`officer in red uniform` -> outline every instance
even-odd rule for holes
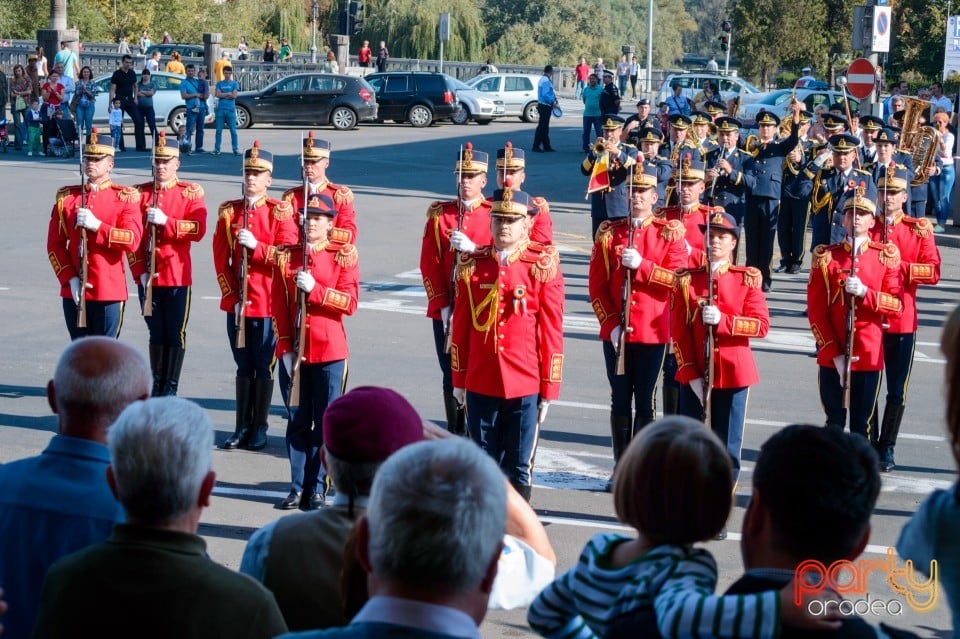
[[[657,167],[654,162],[635,165],[628,188],[632,204],[631,217],[602,222],[598,230],[589,265],[589,289],[591,304],[599,322],[607,377],[611,390],[611,434],[615,463],[619,460],[632,438],[644,426],[656,418],[656,390],[670,338],[669,314],[668,309],[675,271],[686,264],[687,256],[682,223],[677,220],[669,221],[653,216],[653,206],[657,198]],[[624,374],[616,374],[620,347],[624,347]],[[629,278],[629,295],[626,316],[624,306]],[[636,400],[636,414],[631,416],[634,396]]]
[[[848,349],[848,314],[853,313],[854,328],[849,395],[850,431],[870,438],[869,426],[879,388],[883,365],[882,323],[897,318],[902,312],[900,264],[900,254],[896,245],[871,241],[870,232],[876,223],[876,191],[872,181],[865,179],[857,183],[841,205],[847,239],[840,243],[815,247],[807,292],[808,318],[818,349],[820,398],[825,410],[827,427],[842,430],[847,422],[848,409],[844,407],[843,389]]]
[[[268,414],[272,398],[275,338],[271,302],[271,282],[276,261],[277,246],[297,244],[299,232],[291,204],[267,197],[267,190],[272,181],[273,156],[255,141],[253,147],[244,153],[244,198],[223,202],[219,208],[217,225],[213,240],[214,263],[221,292],[220,308],[227,313],[227,333],[237,367],[236,380],[237,417],[235,433],[220,446],[226,450],[244,447],[250,450],[260,450],[267,445]],[[237,347],[238,318],[242,315],[245,334],[245,346]],[[241,278],[244,251],[247,258],[246,287]],[[241,296],[245,288],[246,293],[244,309],[240,310]]]
[[[525,179],[525,155],[522,149],[513,148],[511,142],[507,141],[504,149],[497,150],[496,169],[496,180],[499,189],[508,188],[519,192]],[[531,230],[530,239],[535,242],[546,244],[553,244],[553,223],[550,214],[548,202],[542,197],[531,197],[531,206],[535,208],[534,226]]]
[[[118,338],[121,327],[124,303],[128,297],[124,266],[124,253],[135,250],[140,241],[143,229],[138,208],[139,194],[135,188],[113,184],[109,177],[114,164],[113,139],[95,130],[89,135],[85,146],[83,168],[87,181],[84,188],[77,186],[62,187],[57,193],[48,229],[47,247],[49,261],[60,284],[63,313],[71,339],[94,335],[102,335]],[[81,293],[86,297],[86,327],[77,327],[77,320]],[[82,292],[80,282],[84,258],[87,264],[87,289]],[[87,239],[87,254],[81,259],[82,235],[85,230]]]
[[[871,231],[871,239],[876,242],[893,243],[899,250],[903,310],[899,317],[889,317],[883,336],[883,349],[887,394],[877,445],[881,471],[888,472],[895,467],[894,450],[905,407],[905,402],[915,347],[918,326],[917,293],[920,285],[936,285],[940,278],[941,257],[936,246],[931,224],[927,218],[908,217],[904,212],[909,203],[910,180],[914,177],[912,169],[901,164],[886,171],[879,181],[878,190],[883,218]],[[875,432],[875,422],[870,432]]]
[[[559,265],[559,253],[555,247],[529,242],[533,219],[529,196],[523,192],[504,189],[495,192],[491,213],[493,244],[458,256],[451,356],[455,397],[465,406],[471,436],[497,461],[511,483],[529,501],[532,489],[532,471],[540,424],[545,418],[550,402],[558,397],[562,379],[564,284]]]
[[[458,155],[454,169],[458,193],[458,200],[432,203],[428,210],[420,254],[420,270],[428,301],[427,316],[432,319],[435,348],[442,374],[443,399],[448,430],[458,434],[466,435],[465,417],[462,408],[453,395],[453,386],[447,342],[454,302],[452,281],[455,262],[455,251],[473,250],[491,244],[490,215],[491,202],[484,197],[482,191],[487,182],[488,154],[474,149],[469,141]]]
[[[207,212],[202,186],[198,184],[179,180],[177,176],[180,150],[176,140],[167,140],[162,131],[154,151],[154,181],[138,185],[145,232],[137,250],[128,254],[132,275],[137,282],[140,301],[144,306],[148,278],[153,274],[151,312],[144,317],[149,333],[149,354],[154,383],[152,395],[157,396],[176,395],[185,352],[186,327],[190,308],[192,277],[191,246],[205,237]]]
[[[707,265],[678,274],[671,307],[672,336],[678,367],[676,379],[682,385],[679,401],[679,413],[703,420],[705,416],[704,402],[709,392],[710,427],[725,444],[732,460],[734,482],[739,476],[743,432],[749,387],[760,380],[750,346],[750,338],[765,338],[769,328],[769,314],[762,288],[762,275],[758,268],[733,265],[732,258],[739,235],[739,227],[732,215],[714,210],[709,221],[709,259]],[[712,273],[712,303],[707,304],[711,269]],[[710,354],[709,366],[705,359],[708,350]]]
[[[306,242],[278,253],[278,271],[273,280],[272,302],[277,334],[276,354],[282,361],[288,375],[293,375],[298,354],[299,393],[297,406],[292,408],[286,434],[286,443],[291,469],[291,491],[279,504],[280,509],[319,509],[324,505],[327,485],[320,459],[320,448],[323,444],[322,417],[328,404],[343,394],[346,380],[348,350],[343,318],[354,313],[357,307],[359,280],[358,254],[354,245],[332,241],[333,225],[338,213],[336,203],[329,193],[311,196],[305,211]]]
[[[330,142],[314,138],[314,133],[310,131],[302,143],[302,164],[303,176],[307,184],[308,200],[312,195],[326,194],[334,203],[337,210],[329,240],[343,244],[356,244],[358,232],[354,207],[354,195],[348,187],[329,182],[326,175],[333,147]],[[304,189],[302,185],[285,190],[282,199],[290,203],[294,209],[298,211],[304,208]]]

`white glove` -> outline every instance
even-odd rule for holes
[[[702,317],[704,325],[710,325],[715,326],[719,324],[723,315],[716,306],[710,305],[702,307]]]
[[[282,354],[282,361],[286,371],[288,375],[292,375],[294,361],[296,356],[294,352],[286,352]]]
[[[152,207],[147,209],[147,222],[153,224],[160,226],[164,226],[168,220],[168,216],[159,208]]]
[[[616,325],[611,332],[611,342],[616,350],[617,346],[618,347],[622,333],[622,329],[620,325]]]
[[[621,256],[621,261],[625,268],[634,269],[639,267],[642,261],[642,258],[636,249],[630,248],[625,248]]]
[[[453,388],[453,397],[461,407],[465,406],[465,402],[466,392],[464,388]]]
[[[845,369],[846,359],[845,355],[838,355],[833,358],[833,362],[836,369],[840,378],[841,384],[843,383],[843,379],[845,374]]]
[[[467,235],[460,231],[454,231],[450,237],[450,244],[455,250],[463,252],[472,252],[476,250],[476,245]]]
[[[140,284],[141,283],[142,288],[146,288],[148,280],[149,275],[146,273],[139,275]]]
[[[538,424],[543,424],[546,418],[551,401],[549,400],[541,400],[538,407],[538,413],[537,420]]]
[[[301,270],[297,272],[295,280],[297,287],[309,294],[314,288],[316,284],[315,278],[310,273]]]
[[[250,231],[246,229],[241,229],[237,235],[237,239],[240,244],[246,248],[253,250],[258,246],[258,241]]]
[[[78,226],[83,227],[95,232],[100,228],[101,222],[93,213],[89,208],[80,208],[77,214],[77,218],[76,222]]]
[[[80,281],[78,277],[72,277],[69,281],[70,291],[75,304],[79,304],[80,298]]]
[[[446,306],[440,309],[441,319],[443,324],[447,325],[450,321],[452,313],[452,306]]]
[[[859,297],[864,297],[867,291],[867,287],[862,282],[858,276],[854,275],[847,278],[845,286],[845,291],[849,294]]]
[[[696,396],[703,406],[704,394],[704,380],[702,377],[698,377],[690,382],[690,387],[693,392]]]

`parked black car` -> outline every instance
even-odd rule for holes
[[[378,112],[378,105],[374,89],[362,78],[347,75],[323,73],[300,73],[286,76],[261,90],[240,92],[236,100],[238,128],[246,128],[261,123],[314,126],[329,124],[339,130],[353,129],[360,121],[376,120]]]
[[[425,127],[438,120],[450,120],[461,109],[455,86],[449,77],[440,73],[430,72],[395,71],[367,75],[365,78],[376,91],[380,119],[401,122],[408,122],[415,127]]]

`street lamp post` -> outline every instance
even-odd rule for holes
[[[312,5],[312,35],[311,58],[311,63],[316,65],[317,59],[317,45],[318,15],[318,0],[313,0]]]
[[[646,70],[646,90],[647,94],[652,93],[652,49],[653,27],[654,4],[654,0],[649,0],[648,17],[647,51]]]

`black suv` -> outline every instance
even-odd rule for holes
[[[399,122],[408,122],[415,127],[425,127],[438,120],[451,120],[460,109],[460,105],[455,88],[447,76],[441,73],[431,72],[396,71],[371,74],[364,77],[375,90],[378,107],[378,117],[382,120],[393,120]]]

